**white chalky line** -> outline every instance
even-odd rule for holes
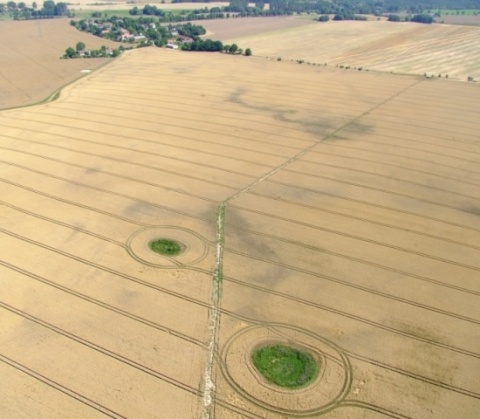
[[[215,393],[215,384],[213,380],[213,371],[214,359],[219,322],[219,305],[223,272],[224,230],[224,224],[226,209],[229,203],[244,193],[248,192],[257,185],[275,174],[297,160],[320,144],[348,126],[400,95],[414,86],[422,82],[422,79],[416,81],[359,115],[340,127],[331,132],[321,139],[313,143],[269,172],[241,190],[223,201],[219,206],[217,211],[216,252],[216,256],[213,274],[213,285],[208,328],[210,332],[210,336],[208,342],[208,353],[204,376],[204,393],[203,397],[204,403],[203,419],[211,419]]]

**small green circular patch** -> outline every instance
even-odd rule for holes
[[[270,383],[287,388],[298,388],[304,386],[316,378],[318,371],[318,366],[316,360],[308,353],[294,347],[280,344],[270,344],[255,349],[252,354],[252,360],[253,364],[260,374]]]
[[[162,255],[169,256],[175,256],[181,253],[183,246],[178,242],[174,240],[165,238],[161,238],[152,241],[148,244],[151,250]]]

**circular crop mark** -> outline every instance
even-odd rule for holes
[[[235,334],[228,340],[222,350],[220,366],[223,375],[234,391],[254,404],[272,412],[291,417],[309,417],[326,412],[345,397],[351,387],[351,368],[348,358],[338,346],[322,337],[302,328],[276,323],[264,323],[261,325],[246,327]]]
[[[252,360],[253,364],[260,374],[269,382],[278,386],[291,389],[302,387],[309,383],[317,376],[318,370],[317,363],[313,356],[307,352],[294,347],[281,344],[270,344],[256,348],[252,354]]]
[[[169,226],[158,226],[154,227],[148,227],[135,232],[129,239],[127,243],[127,249],[130,255],[141,263],[162,268],[177,268],[195,264],[204,259],[208,253],[208,248],[204,239],[193,231],[177,227]]]
[[[180,243],[175,240],[170,239],[166,238],[161,238],[149,242],[149,246],[151,250],[159,254],[167,256],[175,256],[182,252],[184,246]]]

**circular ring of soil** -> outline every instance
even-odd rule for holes
[[[179,268],[190,265],[194,265],[204,259],[208,253],[208,248],[205,241],[201,236],[190,230],[174,226],[157,226],[144,228],[134,233],[129,239],[127,243],[127,250],[131,256],[143,264],[163,268]]]
[[[226,343],[221,354],[220,368],[225,379],[237,393],[254,404],[272,412],[291,417],[298,417],[316,415],[328,410],[345,397],[351,387],[352,373],[350,364],[347,357],[340,348],[326,339],[307,330],[289,325],[274,323],[263,323],[265,324],[247,327],[234,334]],[[286,388],[270,382],[262,374],[253,363],[252,354],[261,347],[281,346],[293,348],[299,352],[308,354],[315,362],[317,367],[316,374],[302,386]]]

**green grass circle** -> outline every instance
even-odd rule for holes
[[[174,240],[166,238],[161,238],[153,240],[149,243],[149,248],[153,251],[162,255],[169,256],[175,256],[181,253],[183,246],[178,242]]]
[[[293,389],[305,386],[316,378],[318,371],[317,361],[309,353],[293,347],[281,344],[271,344],[258,347],[252,352],[252,360],[253,364],[257,370],[268,382],[281,387]]]

